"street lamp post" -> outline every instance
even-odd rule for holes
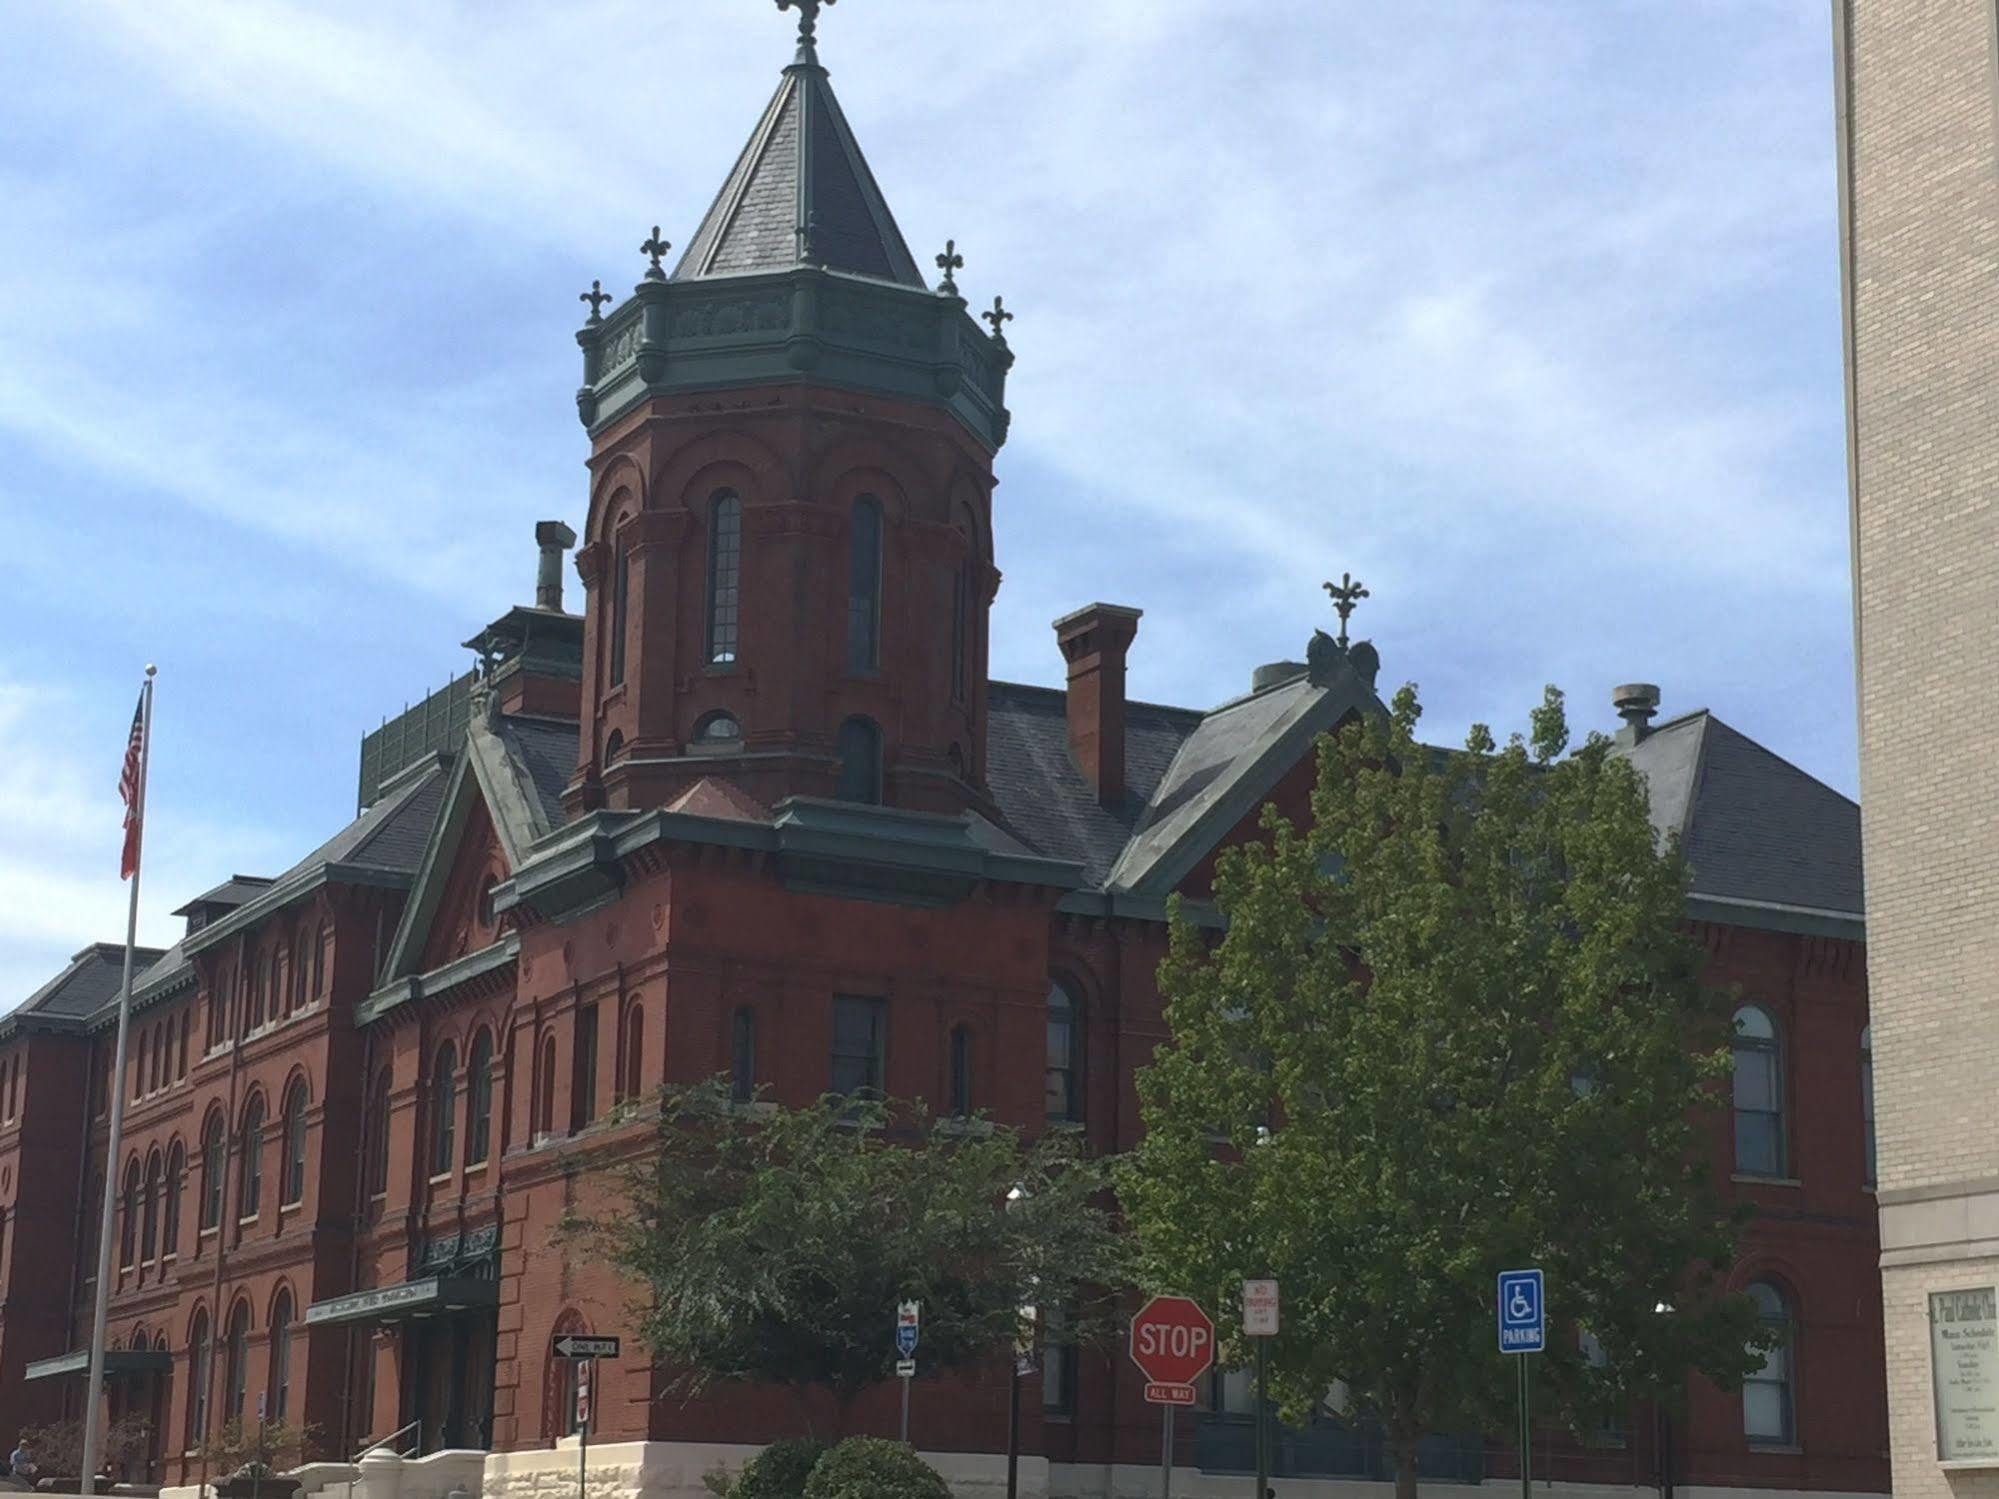
[[[1658,1443],[1657,1468],[1660,1499],[1673,1499],[1674,1491],[1672,1406],[1670,1392],[1659,1404],[1659,1418],[1656,1436]],[[1655,1306],[1654,1315],[1669,1316],[1675,1311],[1671,1303],[1661,1300]]]
[[[1021,1380],[1032,1368],[1032,1340],[1037,1314],[1033,1305],[1022,1305],[1018,1311],[1016,1338],[1010,1361],[1006,1493],[1006,1499],[1018,1499],[1018,1465],[1020,1441],[1021,1399]],[[1007,1194],[1006,1205],[1008,1212],[1013,1210],[1029,1196],[1023,1187],[1016,1185]]]

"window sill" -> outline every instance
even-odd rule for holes
[[[254,1227],[260,1222],[261,1213],[254,1213],[239,1217],[236,1223],[239,1229]]]
[[[484,1159],[474,1162],[468,1162],[463,1168],[463,1175],[468,1178],[484,1175],[487,1169],[488,1162]]]
[[[1060,1133],[1083,1133],[1086,1127],[1086,1122],[1081,1119],[1065,1118],[1063,1119],[1049,1119],[1045,1121],[1046,1129]]]
[[[1989,1457],[1954,1459],[1938,1459],[1937,1466],[1941,1471],[1971,1471],[1999,1469],[1999,1454]]]
[[[447,1185],[451,1183],[454,1177],[454,1172],[450,1169],[430,1175],[427,1179],[427,1184],[431,1186]]]
[[[1737,1184],[1754,1185],[1783,1188],[1801,1188],[1803,1184],[1801,1179],[1787,1176],[1769,1176],[1757,1174],[1736,1172],[1731,1174],[1731,1181]]]
[[[1792,1443],[1761,1441],[1750,1439],[1748,1443],[1750,1452],[1773,1455],[1802,1455],[1804,1451],[1802,1446]]]
[[[204,1240],[216,1237],[219,1232],[219,1225],[211,1225],[198,1230],[198,1240]]]

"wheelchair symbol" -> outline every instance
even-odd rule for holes
[[[1532,1321],[1534,1313],[1533,1301],[1524,1284],[1516,1283],[1511,1289],[1511,1293],[1507,1303],[1508,1321],[1523,1323]]]

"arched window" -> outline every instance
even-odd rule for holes
[[[740,501],[732,491],[721,491],[712,500],[708,555],[707,661],[718,666],[735,663],[739,644],[739,594],[742,539]]]
[[[188,1046],[188,1038],[192,1017],[191,1011],[183,1011],[179,1017],[177,1031],[175,1067],[177,1080],[184,1080],[187,1072]]]
[[[571,1131],[576,1132],[593,1122],[596,1116],[598,1069],[598,1010],[595,1004],[580,1006],[576,1012],[572,1054]]]
[[[1761,1324],[1779,1340],[1774,1347],[1760,1354],[1761,1363],[1743,1383],[1744,1432],[1751,1445],[1790,1446],[1795,1438],[1793,1371],[1794,1334],[1791,1313],[1783,1293],[1769,1282],[1753,1282],[1746,1290],[1756,1305]]]
[[[199,1446],[208,1434],[210,1348],[208,1320],[205,1310],[197,1310],[191,1325],[188,1347],[189,1398],[187,1424],[187,1448],[192,1449]]]
[[[250,1219],[257,1216],[261,1207],[261,1170],[262,1140],[265,1112],[262,1095],[253,1095],[245,1112],[241,1135],[241,1161],[238,1209],[239,1219]]]
[[[324,994],[325,972],[325,964],[329,942],[329,935],[326,925],[322,922],[318,928],[313,950],[312,983],[312,993],[315,999]]]
[[[629,546],[621,530],[615,542],[609,615],[608,682],[614,688],[625,681],[626,647],[629,595]]]
[[[741,725],[734,716],[724,711],[708,713],[697,722],[693,738],[694,744],[704,749],[714,750],[738,747],[742,740]]]
[[[973,558],[969,556],[960,563],[954,574],[951,628],[951,697],[954,702],[963,702],[966,697],[972,634]]]
[[[843,800],[873,805],[881,802],[881,736],[878,728],[868,719],[853,716],[843,722],[837,735],[836,750],[839,761],[839,779],[836,795]]]
[[[871,672],[879,667],[882,559],[882,514],[879,502],[873,495],[862,495],[853,506],[850,530],[850,575],[847,666],[851,672]]]
[[[219,1112],[210,1115],[204,1129],[202,1150],[201,1203],[200,1229],[212,1229],[220,1225],[223,1209],[225,1164],[225,1134],[223,1121]]]
[[[553,1133],[556,1054],[554,1036],[550,1034],[543,1037],[539,1047],[535,1083],[535,1103],[532,1132],[541,1137]]]
[[[754,1011],[747,1007],[739,1007],[734,1013],[732,1027],[731,1098],[737,1102],[749,1102],[754,1098],[756,1069],[756,1028]]]
[[[159,1223],[165,1186],[163,1156],[156,1150],[149,1156],[146,1172],[139,1258],[142,1263],[150,1263],[157,1257],[159,1250]]]
[[[289,1289],[281,1289],[273,1305],[269,1336],[270,1368],[267,1383],[269,1417],[281,1421],[286,1417],[290,1377],[292,1320],[293,1306]]]
[[[456,1097],[456,1053],[453,1044],[447,1041],[437,1053],[433,1068],[428,1104],[428,1116],[431,1134],[430,1173],[434,1175],[450,1172],[454,1163]]]
[[[287,1096],[285,1107],[285,1168],[281,1201],[283,1205],[295,1205],[302,1202],[305,1185],[307,1157],[307,1121],[308,1099],[306,1084],[300,1079],[294,1083]]]
[[[622,731],[614,729],[608,737],[605,745],[604,760],[607,765],[616,761],[623,753],[625,740]]]
[[[1870,1188],[1876,1185],[1876,1141],[1874,1075],[1870,1024],[1862,1029],[1860,1040],[1861,1098],[1864,1156],[1864,1184]]]
[[[225,1413],[227,1419],[239,1421],[243,1418],[246,1405],[248,1366],[248,1338],[250,1323],[250,1314],[247,1302],[239,1302],[231,1315],[227,1337],[225,1372]]]
[[[392,1099],[392,1077],[389,1068],[383,1068],[377,1075],[372,1096],[368,1128],[369,1134],[366,1179],[369,1196],[379,1196],[387,1191]]]
[[[185,1172],[185,1156],[183,1147],[177,1139],[168,1150],[165,1173],[161,1252],[163,1259],[170,1259],[177,1256],[181,1197]]]
[[[140,1210],[141,1181],[139,1164],[136,1157],[128,1163],[121,1198],[122,1224],[119,1250],[121,1267],[128,1269],[134,1265]]]
[[[968,1118],[973,1111],[972,1064],[972,1040],[969,1026],[959,1025],[951,1031],[949,1041],[949,1112],[954,1118]]]
[[[1774,1177],[1785,1175],[1782,1057],[1776,1025],[1770,1014],[1758,1005],[1743,1005],[1734,1013],[1733,1088],[1736,1169],[1743,1174]]]
[[[466,1164],[471,1165],[487,1161],[490,1151],[491,1125],[493,1040],[490,1032],[482,1027],[475,1037],[469,1054],[467,1083],[468,1113],[467,1123]]]
[[[1081,1119],[1080,1060],[1080,1010],[1074,998],[1060,981],[1051,985],[1047,1001],[1047,1046],[1045,1096],[1046,1118],[1056,1121],[1074,1121]]]
[[[636,1100],[641,1092],[643,1063],[644,1029],[644,1011],[641,1005],[635,1002],[629,1007],[625,1020],[622,1048],[622,1068],[619,1081],[619,1096],[626,1100]]]
[[[135,1061],[133,1067],[130,1096],[135,1099],[143,1096],[147,1089],[146,1083],[148,1052],[148,1036],[143,1030],[138,1036]]]

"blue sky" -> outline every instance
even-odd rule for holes
[[[1855,786],[1828,32],[1823,7],[1789,0],[1006,0],[844,0],[820,25],[833,83],[920,263],[955,236],[966,296],[1015,308],[1012,439],[998,461],[995,675],[1058,682],[1050,619],[1093,598],[1143,607],[1131,690],[1148,699],[1206,705],[1241,690],[1255,662],[1296,654],[1329,613],[1319,582],[1351,568],[1374,591],[1354,626],[1379,645],[1386,680],[1420,683],[1432,737],[1455,738],[1476,718],[1516,727],[1545,681],[1567,688],[1579,724],[1609,726],[1611,684],[1659,681],[1668,713],[1703,705],[1850,794]],[[582,520],[585,438],[574,417],[580,289],[635,281],[647,228],[689,236],[789,58],[794,22],[764,0],[388,3],[384,0],[69,0],[11,11],[0,79],[0,495],[13,606],[0,663],[0,1008],[23,997],[87,940],[122,936],[115,777],[142,663],[162,665],[143,936],[172,940],[171,908],[229,872],[275,873],[352,815],[360,733],[468,664],[457,643],[532,589],[535,519]]]

